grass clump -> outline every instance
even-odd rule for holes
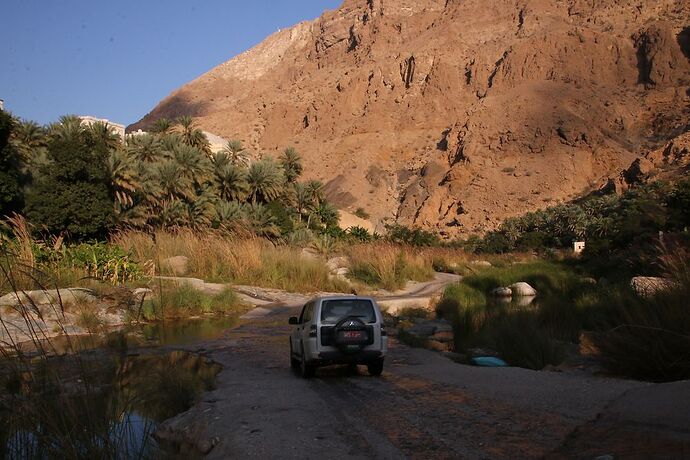
[[[158,266],[160,260],[175,256],[185,256],[189,258],[188,275],[209,281],[228,282],[281,289],[293,292],[312,292],[317,291],[340,292],[350,290],[344,281],[330,277],[328,269],[322,259],[304,257],[300,248],[287,245],[278,245],[261,238],[236,239],[212,233],[197,233],[185,230],[175,233],[160,232],[155,235],[155,240],[148,235],[138,232],[128,232],[119,234],[115,239],[118,243],[135,254],[138,260],[146,260]]]
[[[434,270],[428,258],[422,253],[409,247],[403,247],[386,243],[376,243],[376,244],[352,246],[349,254],[351,262],[350,277],[372,287],[394,290],[404,287],[408,280],[419,281],[426,281],[433,278]]]
[[[145,301],[142,312],[145,319],[149,320],[160,319],[176,319],[207,315],[222,315],[237,311],[240,306],[239,299],[232,289],[226,288],[217,294],[207,294],[188,285],[182,285],[172,289],[164,290],[158,299]]]
[[[682,246],[662,251],[659,266],[668,281],[668,288],[648,297],[641,296],[632,290],[628,282],[616,284],[593,284],[582,280],[580,272],[566,263],[540,261],[485,269],[446,289],[436,312],[454,323],[455,347],[460,351],[475,347],[495,350],[510,364],[539,370],[549,364],[560,364],[565,357],[568,348],[575,349],[582,336],[587,336],[590,352],[610,371],[621,376],[652,381],[670,381],[690,378],[690,318],[687,300],[690,296],[690,252]],[[521,304],[519,298],[508,301],[487,297],[488,292],[495,287],[509,285],[517,281],[526,281],[537,289],[539,294],[534,302]]]
[[[629,291],[612,295],[604,299],[609,310],[607,315],[599,319],[603,322],[592,335],[592,339],[605,366],[617,374],[639,379],[661,382],[690,379],[690,315],[688,311],[688,298],[690,298],[690,251],[686,248],[676,248],[672,251],[665,249],[660,260],[660,265],[671,285],[669,289],[661,291],[650,297],[641,297]]]

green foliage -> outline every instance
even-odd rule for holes
[[[483,270],[446,289],[436,314],[453,321],[456,350],[478,347],[495,350],[512,365],[540,369],[549,364],[558,364],[564,359],[566,347],[574,348],[584,332],[604,365],[614,372],[628,377],[656,381],[669,381],[690,378],[690,324],[687,308],[690,282],[687,246],[679,246],[666,253],[659,264],[671,281],[668,289],[650,297],[640,297],[632,291],[628,283],[595,285],[582,281],[581,274],[567,264],[541,261]],[[534,302],[525,304],[516,299],[511,302],[487,297],[490,290],[498,286],[507,286],[517,281],[526,281],[536,288],[539,294]]]
[[[12,214],[21,210],[23,203],[23,179],[21,171],[21,159],[19,153],[10,142],[10,137],[16,126],[15,122],[9,114],[0,109],[0,217]]]
[[[621,196],[611,195],[595,196],[573,203],[563,204],[505,220],[497,231],[489,232],[480,243],[476,237],[462,242],[461,246],[474,252],[505,253],[515,250],[544,252],[550,248],[572,248],[573,241],[586,240],[585,258],[599,267],[599,272],[611,271],[614,266],[622,276],[634,272],[638,274],[655,274],[653,262],[658,255],[659,231],[669,234],[686,233],[690,220],[690,179],[684,179],[674,183],[657,182],[631,189]]]
[[[435,246],[439,244],[438,236],[433,233],[416,228],[411,229],[402,225],[395,224],[386,226],[387,232],[387,239],[390,241],[401,244],[407,244],[413,246]]]
[[[356,226],[348,228],[347,233],[348,235],[357,241],[362,242],[367,242],[372,240],[373,238],[367,229],[362,227]]]
[[[279,161],[284,173],[285,179],[288,183],[294,183],[302,173],[303,167],[299,153],[292,147],[288,147],[280,156]]]
[[[67,116],[45,130],[34,123],[16,122],[8,115],[5,121],[3,152],[11,155],[12,165],[2,163],[4,157],[0,154],[0,212],[21,211],[26,169],[33,172],[33,182],[27,192],[25,212],[37,230],[54,235],[64,234],[75,240],[105,239],[112,229],[133,228],[149,231],[163,228],[205,230],[211,228],[245,235],[249,232],[274,239],[290,234],[295,228],[304,226],[318,234],[338,232],[338,211],[323,198],[323,183],[318,181],[296,182],[303,170],[300,154],[293,148],[287,148],[276,161],[269,157],[249,164],[250,156],[239,141],[231,139],[222,151],[212,156],[207,138],[191,117],[182,117],[173,122],[162,119],[152,127],[150,133],[118,137],[106,124],[83,125],[79,118]]]
[[[40,171],[27,195],[27,214],[33,224],[54,234],[68,232],[70,236],[76,239],[103,238],[113,225],[114,211],[114,202],[110,187],[107,161],[112,140],[108,132],[95,129],[84,129],[77,118],[63,117],[61,123],[52,127],[52,134],[47,147],[48,163]]]
[[[281,168],[271,158],[266,158],[251,164],[248,171],[247,178],[250,199],[253,204],[270,202],[278,198],[281,194],[284,181],[284,176]]]
[[[143,274],[141,266],[133,260],[130,255],[117,245],[103,243],[86,243],[65,248],[59,256],[63,264],[85,270],[88,277],[115,284],[119,284],[140,279]]]
[[[390,290],[403,288],[408,280],[423,281],[433,278],[433,268],[423,260],[419,260],[411,257],[399,248],[391,247],[381,247],[377,254],[365,256],[361,253],[354,253],[350,256],[352,260],[349,277],[373,287],[379,287]]]
[[[655,381],[687,380],[690,376],[690,316],[688,312],[688,299],[690,295],[690,245],[684,245],[665,250],[659,261],[664,274],[669,282],[667,288],[649,297],[638,296],[629,289],[605,289],[597,301],[589,303],[591,311],[605,310],[607,314],[599,314],[596,323],[589,327],[596,332],[591,335],[591,339],[606,366],[615,373],[634,378]]]
[[[160,318],[183,318],[211,314],[225,314],[232,311],[236,311],[239,307],[239,299],[232,289],[228,288],[223,289],[219,294],[212,295],[201,292],[188,285],[182,285],[172,289],[163,291],[158,300],[151,303],[155,317]]]

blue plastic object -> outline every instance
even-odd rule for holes
[[[485,367],[506,367],[509,365],[504,361],[495,357],[476,357],[471,359],[475,365]]]

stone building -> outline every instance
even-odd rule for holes
[[[104,123],[113,128],[113,131],[117,134],[122,138],[124,138],[125,132],[125,127],[124,125],[112,122],[110,120],[98,118],[91,116],[79,116],[79,117],[83,124],[88,125],[98,122]]]

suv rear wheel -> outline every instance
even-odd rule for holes
[[[314,377],[316,369],[315,366],[311,365],[307,362],[305,354],[302,347],[302,351],[300,363],[300,373],[302,377],[306,379]]]
[[[376,360],[368,363],[367,364],[368,373],[372,376],[380,376],[382,373],[383,369],[384,359],[380,358]]]
[[[300,367],[300,360],[299,360],[294,357],[292,345],[292,341],[290,339],[290,364],[292,369],[296,369]]]

